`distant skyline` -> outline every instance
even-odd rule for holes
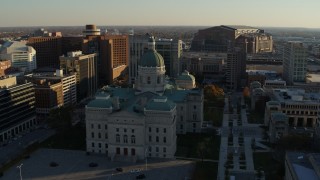
[[[150,0],[50,0],[2,0],[0,8],[0,27],[33,26],[83,26],[86,24],[93,24],[107,26],[119,25],[138,26],[167,26],[180,26],[205,26],[228,25],[244,25],[262,27],[295,27],[320,28],[320,14],[318,10],[320,4],[320,0],[308,0],[304,1],[298,0],[267,0],[262,1],[258,0],[196,0],[160,0],[156,1]]]

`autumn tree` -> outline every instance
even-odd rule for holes
[[[216,85],[206,85],[204,88],[204,93],[205,97],[207,97],[209,99],[213,99],[222,98],[224,96],[224,92],[222,88],[221,88]]]
[[[243,90],[243,96],[245,97],[249,97],[250,95],[250,89],[247,87],[246,86]]]

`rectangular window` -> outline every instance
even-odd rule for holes
[[[132,129],[132,133],[134,133],[134,129]]]
[[[92,147],[95,147],[95,145],[93,141],[92,143]]]
[[[108,148],[108,144],[105,144],[105,148]]]
[[[156,133],[159,133],[159,128],[156,128]]]
[[[98,125],[98,129],[101,129],[101,125],[99,123]]]
[[[151,127],[149,127],[149,132],[151,132]]]
[[[98,133],[98,138],[101,138],[101,133]]]
[[[91,128],[94,128],[94,124],[91,124]]]
[[[166,128],[164,128],[163,131],[163,133],[166,133]]]
[[[160,137],[156,136],[156,142],[159,142],[159,138]]]
[[[166,137],[163,137],[163,142],[166,143]]]
[[[98,144],[99,148],[101,148],[101,143]]]
[[[197,120],[197,114],[195,112],[193,115],[193,120]]]
[[[163,147],[163,152],[166,153],[166,147]]]
[[[106,123],[105,128],[107,130],[108,125]]]
[[[116,128],[116,132],[119,132],[119,128]]]
[[[119,143],[120,143],[120,135],[118,133],[116,136],[116,142]]]
[[[108,139],[108,133],[105,133],[105,139]]]
[[[92,138],[94,138],[94,132],[92,132],[91,135]]]
[[[127,132],[127,130],[128,129],[124,128],[124,132]]]
[[[153,137],[149,136],[149,142],[152,142],[152,138]]]
[[[159,147],[156,147],[156,152],[159,152]]]

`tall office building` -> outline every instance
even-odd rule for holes
[[[129,43],[127,35],[100,35],[94,31],[96,33],[85,33],[86,36],[83,41],[83,54],[98,53],[98,80],[100,85],[107,84],[112,84],[115,79],[119,77],[127,74],[127,69],[129,57]]]
[[[28,130],[33,127],[36,123],[35,98],[35,93],[34,88],[32,83],[28,82],[20,84],[16,82],[16,77],[5,77],[0,79],[0,144],[5,143],[17,135]]]
[[[137,77],[138,73],[138,64],[141,57],[148,48],[148,43],[150,42],[150,38],[152,38],[153,37],[148,34],[142,35],[135,35],[131,34],[133,35],[129,35],[129,45],[130,49],[129,68],[129,82],[130,84],[134,84],[135,83],[134,79]]]
[[[12,68],[13,67],[18,68],[23,71],[30,72],[37,68],[36,52],[34,48],[30,46],[27,46],[26,43],[22,42],[14,41],[12,42],[8,41],[1,46],[0,51],[0,58],[3,59],[7,59],[11,61]]]
[[[167,39],[157,38],[155,41],[155,47],[158,53],[161,54],[164,59],[164,61],[166,69],[166,75],[170,76],[171,77],[176,77],[178,76],[180,72],[179,67],[179,63],[180,57],[182,53],[182,41],[180,40]]]
[[[66,74],[70,75],[71,74],[75,74],[76,76],[77,92],[77,100],[80,101],[85,98],[92,97],[94,96],[97,90],[98,84],[97,69],[98,71],[97,60],[97,54],[90,54],[84,55],[81,51],[77,51],[75,52],[69,52],[67,56],[61,56],[60,59],[60,67],[65,73]]]
[[[240,48],[235,48],[227,53],[226,66],[226,88],[230,90],[236,90],[246,85],[246,53]]]
[[[66,37],[62,37],[61,44],[62,44],[61,47],[62,50],[61,50],[62,55],[67,55],[68,52],[75,51],[81,51],[82,49],[83,37],[81,36],[68,36]]]
[[[307,52],[306,48],[303,47],[303,43],[301,42],[289,42],[284,46],[283,59],[283,77],[286,81],[288,85],[292,85],[296,82],[305,82],[306,76],[307,70],[306,72],[307,64]]]
[[[33,47],[36,50],[37,54],[37,67],[46,67],[59,68],[59,57],[62,53],[62,48],[61,44],[62,40],[62,37],[32,37],[28,39],[28,45]]]

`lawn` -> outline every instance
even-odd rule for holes
[[[186,134],[184,135],[177,135],[177,147],[176,156],[186,157],[191,158],[197,158],[201,159],[202,157],[205,159],[211,159],[218,160],[219,158],[220,141],[220,137],[215,135],[216,134]]]
[[[209,162],[204,162],[198,161],[197,163],[196,161],[195,169],[193,174],[193,178],[191,179],[198,180],[210,180],[215,179],[217,178],[218,164],[219,163]]]
[[[274,160],[271,152],[265,152],[263,153],[253,153],[254,165],[255,169],[257,170],[260,168],[264,171],[266,176],[266,180],[278,180],[283,179],[284,171],[284,164]]]
[[[86,148],[86,138],[85,140],[86,133],[85,128],[79,125],[75,125],[77,126],[73,126],[72,128],[68,130],[64,130],[60,132],[58,132],[53,136],[48,139],[42,143],[42,147],[49,148],[60,149],[79,150],[85,150]]]

